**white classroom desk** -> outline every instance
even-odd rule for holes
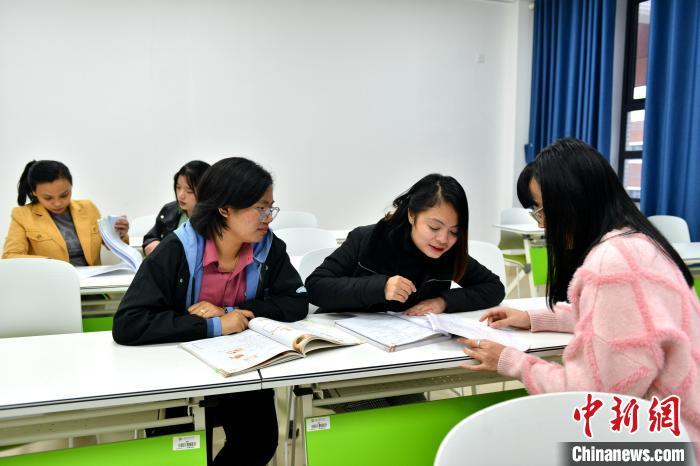
[[[82,299],[81,304],[83,317],[96,317],[113,315],[122,297],[126,292],[134,277],[135,273],[129,270],[117,270],[105,274],[84,278],[80,277],[80,291]],[[109,295],[103,299],[94,300],[86,297],[92,295]]]
[[[110,293],[125,293],[134,278],[135,273],[129,270],[118,270],[104,274],[80,279],[80,285],[81,295],[90,295]]]
[[[532,243],[536,241],[541,241],[544,237],[546,231],[535,223],[529,223],[527,224],[499,224],[493,225],[494,228],[519,235],[523,238],[524,247],[526,259],[526,264],[531,265],[531,251]],[[532,273],[531,271],[527,273],[531,296],[535,296],[538,294],[533,280]],[[517,276],[516,280],[520,278]]]
[[[312,353],[304,358],[260,370],[263,388],[291,387],[296,396],[291,424],[295,424],[294,418],[302,420],[312,415],[313,406],[326,406],[331,404],[419,392],[471,386],[504,381],[509,379],[494,372],[473,372],[462,369],[458,366],[470,358],[463,353],[463,345],[452,339],[389,353],[367,343],[359,345]],[[558,357],[572,338],[572,334],[552,332],[533,333],[525,330],[514,330],[529,341],[531,348],[529,352],[541,357]],[[545,298],[509,299],[502,304],[524,310],[545,307]],[[476,320],[486,311],[472,311],[464,314]],[[325,321],[330,317],[321,314],[312,316],[312,320]],[[335,396],[324,398],[324,393],[337,392]],[[305,435],[303,426],[300,431]]]
[[[312,353],[306,358],[231,377],[223,377],[175,344],[128,347],[114,343],[110,332],[72,334],[0,339],[0,372],[4,375],[0,388],[0,446],[42,440],[194,422],[196,431],[204,428],[204,413],[197,403],[205,396],[267,388],[291,386],[295,389],[310,389],[307,395],[319,387],[345,386],[350,388],[387,383],[390,389],[387,393],[396,393],[396,383],[403,384],[415,380],[432,390],[500,381],[504,378],[493,372],[470,372],[456,367],[468,359],[455,339],[389,353],[367,344]],[[531,342],[531,352],[539,356],[560,355],[571,338],[571,334],[519,332]],[[159,420],[133,420],[133,415],[172,406],[188,406],[192,408],[192,417]],[[507,301],[503,304],[531,310],[545,305],[542,297]],[[311,415],[312,396],[300,396],[295,404],[301,409],[301,419]],[[439,385],[429,382],[431,377],[446,375],[455,378]],[[477,320],[480,312],[467,313]],[[370,399],[380,393],[372,388]]]
[[[260,369],[263,389],[313,383],[420,372],[438,369],[454,368],[469,358],[462,352],[463,346],[453,338],[426,345],[414,347],[393,352],[388,352],[367,343],[359,345],[312,353],[306,357],[285,363]],[[539,355],[560,355],[572,337],[569,333],[546,332],[535,333],[523,330],[512,330],[529,341],[531,348],[530,352]],[[524,310],[543,308],[545,304],[545,297],[507,300],[502,304]],[[309,317],[313,320],[321,322],[333,319],[323,314],[316,314]],[[463,313],[470,318],[477,320],[485,311]]]
[[[129,414],[153,411],[171,406],[191,406],[195,414],[189,422],[194,422],[197,430],[204,429],[204,414],[196,403],[204,396],[260,389],[261,383],[258,371],[231,377],[222,377],[192,355],[172,344],[153,345],[136,347],[122,346],[113,342],[111,332],[83,333],[0,339],[0,371],[3,375],[3,381],[0,385],[0,445],[8,445],[30,441],[115,431],[114,425],[122,426],[117,431],[172,424],[168,419],[159,424],[134,424],[129,419]]]
[[[672,246],[674,247],[686,264],[691,265],[695,265],[700,264],[700,242],[692,242],[690,243],[673,243]]]

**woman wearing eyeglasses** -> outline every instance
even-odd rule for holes
[[[607,161],[593,147],[574,139],[563,139],[545,148],[519,177],[518,196],[524,207],[530,208],[547,235],[548,269],[547,297],[549,309],[526,312],[504,307],[489,310],[482,318],[495,328],[510,326],[538,331],[572,332],[573,338],[563,354],[563,365],[550,362],[488,340],[463,340],[467,345],[465,352],[479,363],[462,366],[471,370],[495,370],[504,375],[522,380],[530,393],[566,391],[595,391],[621,393],[646,398],[676,395],[681,398],[681,415],[692,441],[700,441],[700,305],[693,288],[693,279],[689,270],[672,246],[635,206]],[[696,443],[696,454],[700,453],[700,443]]]
[[[114,318],[113,337],[118,344],[133,345],[187,341],[241,332],[247,328],[249,320],[261,316],[282,321],[292,321],[305,318],[308,308],[308,300],[299,275],[291,264],[283,242],[272,234],[268,226],[279,209],[274,206],[272,177],[268,172],[251,160],[235,157],[216,162],[202,177],[198,189],[198,201],[190,220],[162,240],[159,246],[144,261],[122,301]],[[272,389],[215,397],[218,406],[212,409],[223,421],[227,441],[213,464],[266,464],[273,455],[277,444],[277,425]]]

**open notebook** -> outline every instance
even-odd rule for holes
[[[390,352],[430,343],[444,339],[448,339],[452,335],[475,339],[488,339],[524,351],[529,349],[529,343],[524,339],[508,330],[493,329],[484,322],[478,322],[462,314],[429,314],[425,316],[407,316],[401,313],[372,313],[358,315],[354,317],[335,321],[335,325],[355,335],[364,339],[369,343]]]
[[[309,352],[318,349],[354,345],[362,342],[336,328],[308,321],[285,323],[262,317],[250,320],[248,329],[240,333],[179,344],[180,347],[189,352],[225,376],[229,376],[303,357]]]

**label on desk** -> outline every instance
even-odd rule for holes
[[[306,423],[306,431],[309,432],[323,430],[330,430],[330,416],[324,416],[322,417],[307,418]]]
[[[200,448],[200,435],[191,435],[187,436],[177,436],[173,437],[173,451],[185,450],[198,449]]]

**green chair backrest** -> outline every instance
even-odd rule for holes
[[[526,390],[512,390],[493,393],[360,411],[320,417],[308,418],[305,423],[308,466],[322,466],[326,465],[343,466],[401,465],[405,466],[432,465],[440,444],[448,432],[461,420],[479,410],[505,400],[527,395]],[[325,424],[326,428],[314,429]]]
[[[700,277],[695,277],[694,281],[694,285],[696,292],[700,298]]]
[[[107,316],[105,317],[84,317],[82,320],[83,332],[85,333],[89,332],[106,331],[111,331],[113,324],[113,316]]]
[[[174,466],[207,465],[205,431],[198,431],[172,435],[167,435],[143,439],[116,442],[44,452],[5,457],[0,457],[0,466],[76,466],[80,465],[91,466],[140,466],[163,465]],[[199,437],[198,447],[187,448],[179,450],[174,449],[176,444],[181,445],[188,440],[182,437],[191,437],[189,441],[194,440],[195,435]]]

